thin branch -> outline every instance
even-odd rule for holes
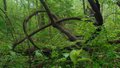
[[[108,43],[113,44],[120,44],[120,40],[110,40],[112,41],[108,41]]]
[[[9,17],[6,13],[6,11],[4,11],[1,7],[0,9],[8,20],[10,24],[11,25],[14,32],[15,32],[15,30],[13,26],[12,27],[12,23]],[[14,39],[14,35],[12,34],[13,39]]]
[[[42,27],[34,31],[27,36],[30,37],[31,37],[40,31],[52,25],[50,22],[49,24]],[[57,21],[56,23],[61,23],[65,21],[74,20],[82,21],[81,20],[81,18],[76,17],[72,17],[70,18],[65,18]],[[13,45],[12,50],[16,52],[14,49],[16,48],[16,46],[23,42],[28,38],[26,37],[25,37],[19,41],[14,42]]]
[[[44,11],[37,11],[35,12],[26,18],[23,23],[23,30],[27,38],[32,44],[32,45],[38,49],[39,49],[35,43],[33,41],[31,37],[28,37],[28,34],[26,28],[27,30],[27,22],[35,15],[41,12],[46,12]]]

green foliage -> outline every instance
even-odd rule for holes
[[[115,3],[119,0],[100,0],[101,7],[101,11],[103,15],[104,19],[104,23],[102,27],[102,31],[100,31],[100,34],[94,40],[90,40],[90,42],[86,43],[85,42],[90,38],[97,28],[93,25],[94,21],[94,19],[88,15],[83,14],[83,5],[82,0],[46,0],[47,3],[49,7],[53,14],[54,14],[60,19],[68,17],[79,17],[83,20],[81,21],[71,21],[63,22],[63,26],[67,29],[68,29],[70,33],[74,34],[76,36],[81,36],[83,37],[78,40],[73,42],[69,41],[68,42],[68,37],[55,28],[51,26],[39,32],[33,36],[31,37],[36,45],[40,48],[40,50],[36,50],[34,58],[31,63],[32,67],[36,67],[43,64],[43,68],[120,68],[120,44],[112,44],[108,43],[108,41],[115,40],[120,40],[120,21],[119,23],[120,17],[120,7]],[[12,26],[8,26],[7,22],[5,22],[9,20],[5,18],[5,14],[0,10],[0,68],[29,68],[29,55],[25,56],[21,54],[17,53],[12,50],[12,45],[15,41],[23,39],[25,36],[23,30],[23,20],[33,12],[37,10],[43,10],[39,0],[6,0],[7,2],[7,10],[6,14],[9,18],[12,24]],[[27,30],[28,34],[32,33],[35,30],[42,27],[42,26],[46,25],[50,22],[46,13],[43,14],[44,16],[42,20],[41,13],[36,14],[38,15],[33,16],[30,20],[27,25]],[[24,53],[24,52],[28,47],[28,45],[31,46],[33,45],[31,44],[26,40],[27,41],[23,42],[16,47],[16,50],[21,52]],[[43,49],[49,49],[51,50],[51,54],[47,56],[43,53]],[[90,52],[86,51],[83,50],[84,47],[90,47],[92,50]],[[82,47],[80,48],[75,47],[77,42],[81,42]],[[3,9],[4,3],[3,5],[3,0],[0,0],[0,8]],[[11,29],[15,28],[10,33],[7,29],[8,27]],[[86,0],[85,2],[86,6],[88,5]],[[65,48],[70,46],[70,49]],[[91,20],[93,21],[88,21]]]

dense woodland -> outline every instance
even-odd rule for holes
[[[0,0],[0,68],[120,68],[120,0]]]

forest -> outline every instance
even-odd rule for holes
[[[120,68],[120,0],[0,0],[0,68]]]

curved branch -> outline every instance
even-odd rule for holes
[[[42,27],[34,31],[27,36],[30,37],[31,37],[40,31],[52,25],[50,22],[49,24]],[[81,20],[81,18],[76,17],[72,17],[70,18],[65,18],[57,21],[56,23],[61,23],[65,21],[74,20],[82,21]],[[14,49],[16,48],[16,46],[23,42],[28,38],[26,37],[25,37],[19,41],[14,42],[13,45],[12,50],[16,52]]]
[[[27,24],[30,19],[35,15],[40,12],[46,12],[44,11],[37,11],[35,12],[29,16],[28,15],[27,19],[24,20],[23,25],[23,30],[27,38],[35,48],[39,49],[39,47],[37,47],[37,46],[33,41],[31,37],[28,37],[27,28]],[[58,18],[53,14],[52,13],[53,18],[57,20]]]
[[[46,11],[42,11],[38,10],[32,13],[32,14],[25,18],[23,23],[27,24],[27,23],[32,17],[40,12],[44,12]],[[27,27],[23,28],[24,32],[26,36],[26,40],[27,38],[34,46],[34,47],[38,48],[34,43],[31,38],[29,38],[27,33],[25,29]],[[16,46],[14,45],[13,44],[13,48],[12,50],[18,53],[20,53],[22,52],[18,52],[13,49],[17,46],[16,44]]]
[[[27,30],[27,23],[32,17],[38,13],[44,12],[46,11],[38,11],[40,10],[36,11],[30,15],[24,20],[23,25],[23,30],[27,38],[35,48],[39,49],[35,43],[33,41],[31,37],[28,37],[28,34],[26,28]]]

